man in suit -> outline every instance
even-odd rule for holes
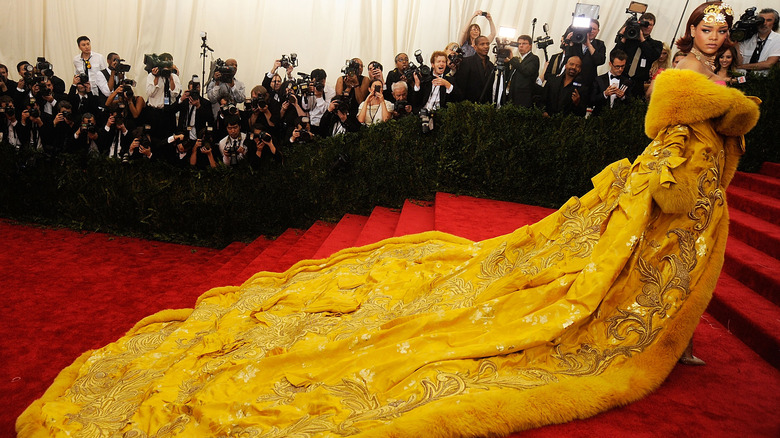
[[[627,54],[621,50],[615,49],[610,53],[609,72],[597,77],[593,86],[593,92],[591,96],[591,103],[594,107],[594,115],[598,114],[604,107],[613,107],[627,102],[628,96],[628,89],[631,84],[631,80],[624,73],[627,60]]]
[[[579,55],[582,61],[582,68],[578,81],[584,84],[590,85],[596,79],[598,66],[603,65],[606,61],[606,47],[603,41],[596,39],[600,29],[599,21],[595,19],[591,19],[590,31],[584,43],[567,43],[566,56]],[[571,37],[571,32],[567,36],[567,42]]]
[[[645,92],[644,87],[644,83],[650,80],[649,72],[653,62],[659,58],[663,49],[663,42],[652,39],[650,35],[654,27],[656,20],[655,16],[651,13],[643,13],[639,19],[639,23],[646,22],[647,26],[642,26],[637,39],[628,39],[623,36],[625,33],[625,25],[621,28],[615,48],[623,51],[627,54],[626,73],[632,80],[631,94],[638,97],[644,98]]]
[[[447,56],[445,52],[441,51],[436,51],[432,53],[430,60],[432,67],[433,80],[419,83],[415,77],[415,92],[413,95],[416,99],[415,106],[417,109],[424,108],[433,111],[439,108],[446,107],[449,102],[454,102],[462,99],[461,91],[458,86],[452,83],[445,78],[447,67]]]
[[[589,95],[588,87],[576,81],[576,79],[580,73],[582,62],[579,56],[573,55],[567,61],[565,67],[565,73],[560,76],[553,77],[545,84],[543,101],[544,107],[544,115],[547,116],[558,113],[584,116],[586,112],[587,102]]]
[[[491,86],[493,81],[494,65],[488,58],[490,43],[487,37],[481,35],[475,41],[476,56],[466,57],[462,62],[455,76],[456,85],[463,93],[464,99],[478,103],[489,103],[491,100]]]
[[[532,41],[530,36],[526,35],[522,35],[517,39],[519,56],[512,58],[509,62],[509,98],[513,104],[526,107],[531,107],[533,103],[534,90],[539,72],[540,61],[538,57],[531,52],[532,46]]]

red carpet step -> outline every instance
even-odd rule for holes
[[[366,216],[348,214],[343,217],[320,247],[314,254],[312,258],[317,259],[324,258],[342,249],[353,246],[361,232],[362,229],[368,220]]]
[[[780,199],[775,198],[765,195],[737,186],[730,186],[727,191],[727,198],[729,206],[750,214],[761,219],[776,225],[780,226]]]
[[[268,246],[273,242],[261,236],[249,244],[233,255],[227,253],[222,257],[217,257],[214,263],[215,270],[201,285],[199,289],[203,292],[212,288],[217,287],[231,285],[238,285],[241,283],[236,283],[236,274],[240,272]]]
[[[435,213],[432,203],[424,201],[410,200],[406,200],[401,211],[397,226],[393,234],[395,236],[400,236],[434,230],[435,228]]]
[[[776,305],[780,305],[780,260],[773,258],[735,238],[730,238],[727,242],[723,271],[739,281],[757,293],[763,296]]]
[[[390,209],[382,207],[375,207],[362,230],[355,243],[355,246],[361,246],[377,242],[387,238],[392,237],[398,224],[400,216],[400,212],[395,209]]]
[[[728,330],[761,356],[765,360],[776,368],[780,370],[780,308],[744,285],[726,273],[722,273],[707,311],[725,325]]]
[[[764,162],[760,170],[760,174],[770,176],[776,178],[780,178],[780,163]]]
[[[730,221],[729,230],[729,239],[735,238],[755,248],[776,259],[780,259],[780,226],[775,225],[734,208],[729,208]]]
[[[305,234],[303,230],[293,229],[288,229],[274,240],[258,255],[244,266],[234,272],[234,277],[233,284],[240,285],[257,272],[262,270],[267,271],[278,272],[282,269],[279,261],[288,250],[294,246],[301,236]]]
[[[534,223],[547,216],[555,210],[546,208],[493,200],[483,199],[466,196],[459,196],[443,193],[437,193],[435,204],[435,229],[472,240],[478,241],[510,233],[521,226]]]
[[[759,174],[754,174],[742,172],[737,172],[730,184],[730,187],[734,186],[744,188],[754,192],[778,199],[780,199],[780,178]]]
[[[301,260],[313,258],[315,253],[335,228],[336,224],[321,221],[317,221],[295,242],[289,248],[283,255],[276,260],[271,260],[263,267],[262,258],[258,258],[259,263],[250,265],[242,274],[247,278],[262,270],[282,272]]]

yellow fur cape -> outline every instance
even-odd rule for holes
[[[494,436],[590,416],[641,398],[662,384],[688,342],[711,296],[723,262],[728,220],[724,191],[741,152],[741,137],[758,119],[757,104],[734,91],[714,84],[695,72],[667,71],[658,76],[645,126],[653,141],[633,163],[624,160],[609,166],[593,178],[594,190],[580,198],[572,198],[558,212],[510,234],[476,243],[438,232],[396,238],[359,248],[350,248],[324,260],[300,262],[285,273],[259,273],[240,287],[214,289],[201,296],[194,310],[163,311],[138,323],[125,337],[97,351],[88,352],[60,374],[44,396],[29,407],[16,421],[19,436],[81,435],[278,436]]]

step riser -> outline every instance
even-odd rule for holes
[[[771,176],[776,178],[780,178],[780,163],[765,162],[762,166],[760,173],[764,175]]]
[[[780,179],[770,178],[764,175],[759,175],[737,172],[730,186],[735,186],[740,187],[775,198],[780,199]]]
[[[747,345],[775,368],[780,369],[780,340],[777,333],[768,333],[758,327],[750,320],[750,316],[741,315],[741,313],[722,301],[715,295],[706,310],[722,324],[734,335]]]
[[[733,193],[728,193],[728,204],[731,208],[735,208],[762,219],[775,225],[780,226],[780,207],[759,203],[749,197]]]
[[[736,255],[732,253],[727,249],[724,264],[723,271],[754,291],[767,299],[776,305],[780,307],[780,283],[777,278],[773,278],[770,272],[768,272],[760,266],[750,264]]]
[[[734,238],[738,239],[754,248],[759,250],[776,259],[780,259],[780,237],[768,235],[761,232],[750,227],[750,225],[732,220],[729,226],[729,238]]]

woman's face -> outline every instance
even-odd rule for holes
[[[729,34],[729,30],[727,24],[717,25],[708,24],[701,22],[697,25],[691,27],[691,34],[694,40],[694,47],[705,55],[712,55],[716,54],[723,44]]]
[[[672,67],[676,67],[679,62],[685,57],[685,54],[683,53],[678,53],[677,56],[674,57],[672,61]]]
[[[731,65],[733,61],[733,57],[731,51],[728,50],[722,54],[719,59],[719,61],[721,69],[728,69]]]
[[[661,63],[665,63],[667,60],[669,55],[668,51],[664,50],[663,49],[659,58],[659,62]]]
[[[481,35],[481,29],[477,24],[470,26],[469,35],[472,41]]]
[[[281,77],[277,75],[274,75],[271,81],[271,88],[276,91],[280,89],[282,82]]]

